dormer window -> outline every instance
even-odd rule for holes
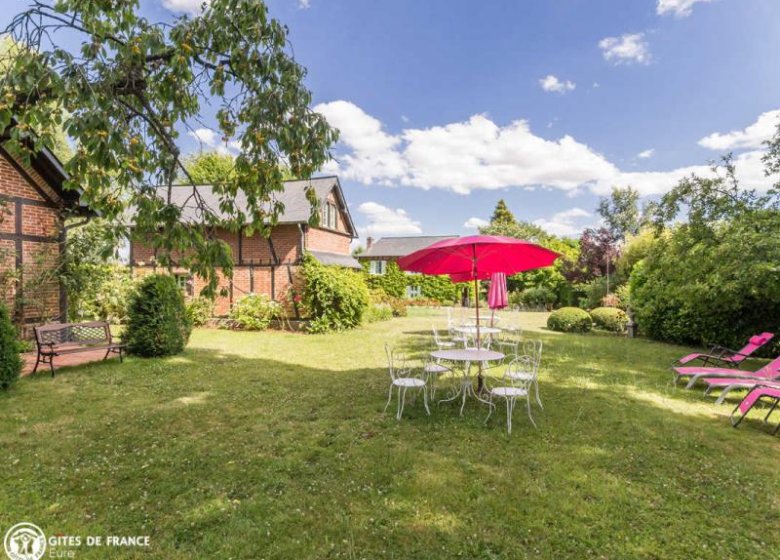
[[[335,203],[329,201],[322,207],[322,215],[321,220],[324,227],[335,230],[338,229],[338,209]]]

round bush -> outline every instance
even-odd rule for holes
[[[22,361],[19,355],[19,348],[16,336],[16,332],[11,322],[9,314],[5,306],[0,302],[0,388],[6,390],[20,377],[22,366]]]
[[[234,327],[246,330],[264,330],[268,328],[273,320],[281,318],[283,314],[281,305],[277,302],[273,301],[265,294],[250,294],[239,300],[230,313],[230,318]]]
[[[624,332],[629,319],[623,310],[613,307],[601,307],[593,310],[590,313],[595,327],[614,332]]]
[[[593,325],[593,321],[590,315],[583,309],[572,307],[564,307],[551,313],[547,322],[547,327],[551,330],[562,332],[573,332],[584,333],[590,331]]]
[[[146,357],[168,356],[180,353],[188,342],[192,327],[186,308],[183,295],[174,278],[169,275],[156,274],[145,277],[132,297],[128,309],[128,323],[123,339],[130,353]]]
[[[213,315],[214,307],[214,303],[211,299],[203,297],[197,297],[189,301],[186,306],[188,317],[193,326],[198,327],[204,326]]]

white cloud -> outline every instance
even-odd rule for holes
[[[763,142],[772,138],[777,131],[780,123],[780,109],[762,113],[755,122],[744,129],[732,131],[724,134],[718,133],[713,133],[699,140],[699,145],[714,150],[725,151],[739,149],[753,149],[762,148]]]
[[[162,6],[169,11],[180,13],[187,13],[191,15],[196,15],[200,13],[204,3],[208,4],[211,0],[162,0]]]
[[[235,155],[235,152],[240,151],[240,144],[236,141],[224,142],[217,132],[208,128],[199,128],[192,131],[188,131],[188,135],[196,139],[199,143],[201,149],[210,149],[222,154],[230,154]]]
[[[700,2],[709,2],[712,0],[658,0],[657,5],[657,14],[660,15],[672,14],[676,17],[687,17],[692,13],[692,9],[694,5]]]
[[[652,149],[648,149],[644,150],[637,154],[637,157],[641,159],[647,159],[652,158],[655,153],[655,149],[650,148]]]
[[[298,5],[300,9],[306,9],[310,8],[310,0],[298,0]]]
[[[404,209],[392,209],[375,202],[366,202],[359,205],[358,212],[362,214],[366,219],[369,225],[359,228],[362,235],[413,235],[422,233],[420,222],[412,220]]]
[[[341,157],[341,164],[334,169],[332,165],[330,171],[339,171],[344,177],[366,183],[378,182],[386,185],[402,179],[406,171],[406,166],[397,148],[401,142],[401,138],[384,133],[382,123],[352,103],[345,101],[335,101],[316,105],[314,110],[324,115],[329,123],[340,130],[342,143],[351,150],[351,154]]]
[[[518,120],[501,127],[484,115],[475,115],[465,121],[426,128],[408,128],[397,134],[388,134],[381,122],[346,100],[317,106],[334,126],[341,129],[341,144],[337,148],[337,162],[330,162],[327,171],[364,184],[402,185],[428,189],[435,188],[463,194],[476,190],[493,190],[511,187],[530,189],[540,187],[561,190],[573,196],[586,190],[599,195],[609,194],[613,186],[633,185],[643,196],[666,193],[682,178],[693,173],[707,176],[711,172],[707,165],[689,166],[666,171],[628,172],[622,170],[594,149],[568,135],[555,139],[545,139],[533,133],[527,121]],[[743,153],[736,158],[737,170],[746,187],[767,189],[773,179],[763,177],[762,149]]]
[[[618,64],[631,64],[635,63],[648,64],[651,58],[647,41],[646,43],[644,33],[636,33],[634,34],[625,34],[619,37],[608,37],[601,40],[598,44],[602,51],[602,54],[605,60]]]
[[[580,208],[575,207],[555,214],[549,219],[542,218],[534,221],[533,223],[541,227],[549,233],[561,236],[572,237],[577,235],[588,226],[586,218],[591,218],[592,214]]]
[[[463,225],[463,227],[471,229],[477,229],[483,227],[489,226],[489,221],[476,217],[470,217]]]
[[[539,80],[539,84],[542,89],[547,92],[565,93],[573,90],[576,88],[576,84],[570,81],[562,81],[552,74],[551,74]]]

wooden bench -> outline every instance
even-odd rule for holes
[[[109,323],[100,321],[80,323],[66,323],[48,324],[34,328],[38,354],[33,374],[41,363],[50,365],[52,377],[54,377],[55,370],[53,361],[55,357],[70,354],[100,350],[105,350],[104,360],[108,358],[111,353],[118,353],[122,363],[124,344],[114,342],[111,333]]]

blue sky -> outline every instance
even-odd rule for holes
[[[503,197],[518,218],[536,222],[555,233],[572,235],[597,221],[594,210],[600,196],[613,185],[634,185],[646,198],[660,195],[691,170],[705,174],[707,162],[730,150],[737,154],[739,172],[745,186],[767,187],[760,165],[761,144],[771,133],[780,116],[780,82],[775,53],[780,52],[780,3],[776,0],[560,0],[539,1],[395,0],[386,3],[360,0],[268,0],[272,14],[288,25],[296,59],[310,70],[306,82],[315,95],[315,105],[342,133],[342,142],[334,149],[338,159],[326,169],[341,176],[353,217],[364,235],[473,233],[466,225],[488,219],[497,200]],[[143,11],[152,19],[170,18],[173,12],[197,9],[198,0],[142,0]],[[185,150],[197,150],[199,141],[189,137],[182,140]],[[207,130],[200,136],[206,145],[214,141]],[[21,7],[26,2],[14,0],[8,4]]]

